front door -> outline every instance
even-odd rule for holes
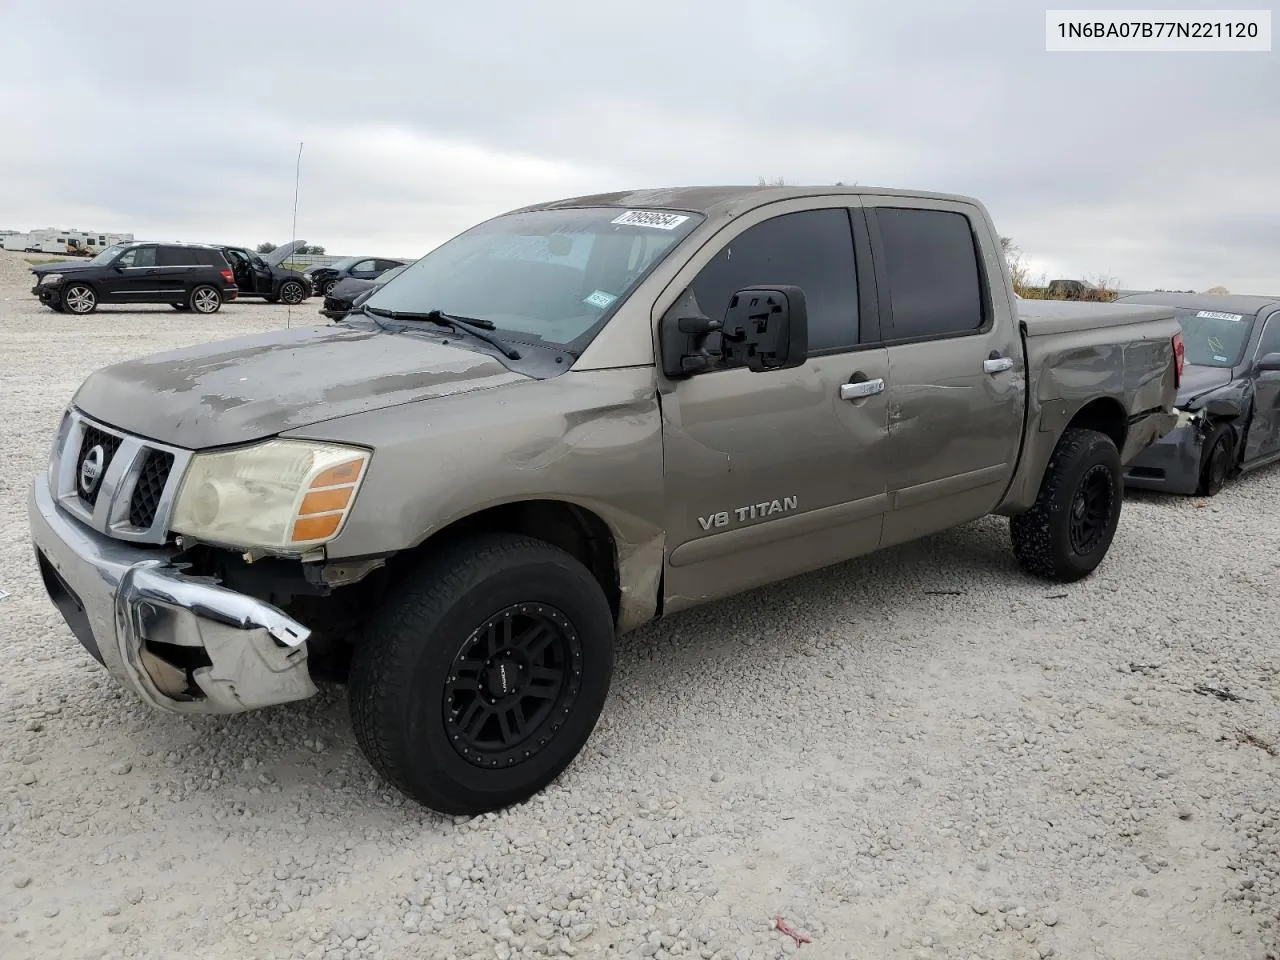
[[[1243,464],[1248,464],[1280,454],[1280,372],[1272,371],[1258,372],[1255,381],[1253,410],[1245,439],[1245,448],[1243,452]],[[1252,357],[1247,357],[1246,362],[1250,366],[1269,353],[1280,353],[1280,312],[1274,312],[1266,321],[1258,340],[1258,345]]]
[[[694,307],[710,318],[723,318],[734,291],[759,284],[795,284],[804,290],[808,313],[810,358],[797,368],[759,373],[723,367],[663,385],[661,392],[668,530],[665,604],[670,611],[833,563],[879,547],[885,497],[887,356],[876,331],[870,257],[860,210],[849,211],[850,197],[789,201],[751,212],[729,226],[692,259],[674,285],[685,290],[672,309]]]
[[[154,299],[160,289],[160,282],[157,246],[131,247],[114,262],[115,269],[108,274],[103,284],[105,298],[120,302],[144,302]]]
[[[1014,474],[1024,421],[1025,370],[1020,331],[1011,319],[1007,290],[988,283],[986,277],[1004,277],[997,260],[999,245],[977,207],[958,202],[868,196],[866,202],[881,301],[880,323],[887,343],[889,448],[888,485],[891,509],[885,520],[884,545],[908,541],[985,515],[997,506]]]

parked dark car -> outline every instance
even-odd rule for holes
[[[1115,302],[1175,307],[1183,333],[1185,365],[1176,403],[1178,423],[1174,430],[1144,451],[1127,466],[1126,487],[1213,497],[1235,473],[1252,470],[1280,460],[1280,297],[1159,293],[1145,293],[1122,297]]]
[[[303,276],[309,280],[318,294],[325,296],[342,279],[350,278],[373,280],[389,269],[407,264],[405,260],[371,257],[347,257],[326,266],[316,266],[305,271]]]
[[[31,267],[37,281],[31,292],[55,311],[84,315],[94,312],[100,304],[170,303],[177,308],[208,315],[217,312],[225,301],[232,301],[239,295],[233,271],[220,250],[213,245],[170,242],[135,241],[110,246],[91,259],[83,262],[67,262]]]
[[[299,304],[314,293],[310,280],[301,272],[280,266],[288,256],[305,245],[305,241],[295,241],[277,248],[269,253],[261,254],[247,248],[225,245],[218,245],[232,268],[240,296],[262,297],[268,303],[284,302],[289,305]]]
[[[338,320],[357,307],[390,279],[407,269],[408,263],[385,271],[372,281],[351,277],[342,280],[332,287],[324,299],[320,313],[333,320]]]

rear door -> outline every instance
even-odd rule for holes
[[[667,610],[688,606],[689,598],[711,599],[872,551],[879,545],[885,504],[886,405],[883,385],[887,375],[886,350],[878,343],[870,255],[857,198],[844,196],[787,201],[754,210],[728,225],[690,260],[667,292],[676,298],[671,310],[690,309],[721,320],[736,290],[758,284],[796,284],[804,290],[809,318],[809,356],[803,366],[759,373],[724,366],[679,381],[660,381],[667,508],[668,571],[664,580]]]
[[[996,507],[1013,475],[1021,440],[1024,412],[1025,373],[1021,339],[1003,281],[995,288],[988,278],[1004,276],[998,260],[999,243],[979,209],[963,202],[885,197],[865,197],[880,296],[880,321],[888,349],[889,492],[891,508],[885,522],[885,545],[907,541],[984,515]]]
[[[103,285],[103,295],[118,302],[152,302],[159,294],[161,277],[158,262],[158,248],[154,245],[145,245],[131,248],[115,261],[113,270],[108,273]]]
[[[191,247],[171,245],[159,246],[159,285],[156,298],[159,302],[169,302],[178,303],[185,302],[188,295],[198,281],[207,279],[207,266],[201,262],[199,251]]]
[[[1280,372],[1266,371],[1257,373],[1255,381],[1253,412],[1246,436],[1243,458],[1245,464],[1280,454]],[[1280,310],[1266,318],[1255,350],[1249,361],[1250,367],[1267,354],[1280,352]]]

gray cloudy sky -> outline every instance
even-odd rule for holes
[[[78,227],[132,231],[140,237],[253,243],[290,237],[297,143],[304,146],[298,235],[333,252],[416,256],[482,218],[531,201],[617,188],[700,183],[754,183],[759,175],[800,183],[848,182],[969,193],[987,203],[1002,234],[1013,236],[1036,268],[1052,276],[1109,275],[1128,287],[1229,288],[1234,292],[1280,293],[1280,54],[1051,54],[1044,51],[1044,6],[1019,0],[852,3],[847,0],[685,0],[450,3],[132,0],[129,4],[0,1],[0,228]]]

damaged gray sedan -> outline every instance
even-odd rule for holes
[[[1233,475],[1280,461],[1280,298],[1253,296],[1144,293],[1122,297],[1116,302],[1174,307],[1183,332],[1185,363],[1176,404],[1178,425],[1162,439],[1150,446],[1130,463],[1124,478],[1127,487],[1190,495],[1214,496]]]

